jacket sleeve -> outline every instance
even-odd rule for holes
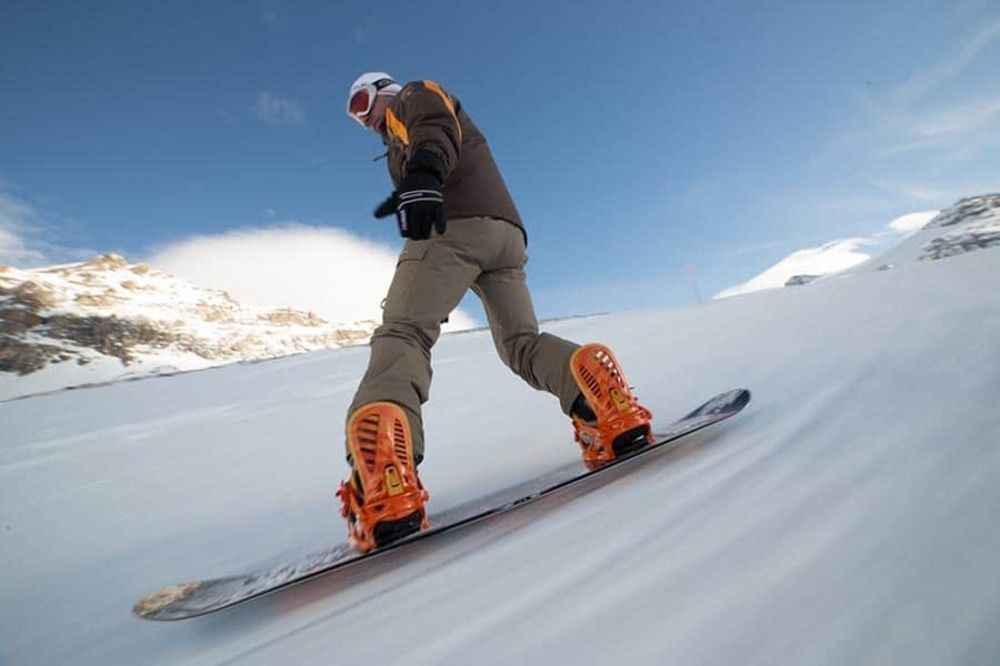
[[[438,85],[432,81],[410,83],[401,91],[400,122],[408,139],[407,154],[411,161],[415,156],[422,163],[427,163],[427,151],[440,160],[440,165],[435,165],[443,182],[458,162],[461,154],[462,135],[456,101]]]

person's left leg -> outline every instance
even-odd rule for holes
[[[407,241],[402,252],[384,305],[382,325],[376,329],[370,342],[371,352],[367,370],[361,381],[348,411],[348,417],[365,404],[385,401],[397,404],[405,411],[411,428],[416,462],[422,461],[424,448],[421,407],[429,398],[432,377],[431,350],[440,335],[441,324],[458,304],[480,272],[475,249],[465,238],[455,238],[450,229],[445,235],[422,241]]]
[[[339,490],[351,540],[362,550],[369,550],[427,526],[424,504],[428,497],[415,470],[423,457],[423,431],[420,405],[428,400],[432,373],[430,362],[431,349],[439,337],[441,323],[453,310],[480,272],[476,236],[451,230],[423,241],[408,241],[402,253],[384,306],[383,322],[372,338],[369,365],[349,409],[345,431],[346,454],[353,470]]]

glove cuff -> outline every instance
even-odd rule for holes
[[[398,206],[397,210],[402,210],[405,206],[421,202],[428,202],[442,204],[444,200],[441,192],[437,189],[419,189],[417,190],[410,190],[399,194],[397,198],[398,202]]]

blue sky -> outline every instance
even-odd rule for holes
[[[792,252],[844,238],[872,236],[898,215],[948,206],[961,196],[1000,190],[1000,8],[996,1],[926,2],[506,2],[502,3],[388,2],[38,3],[7,0],[0,28],[0,263],[32,264],[116,251],[134,259],[164,256],[165,250],[206,237],[245,238],[261,228],[339,229],[391,253],[401,245],[393,225],[369,216],[389,188],[378,141],[344,115],[345,89],[362,70],[385,70],[404,80],[432,77],[456,94],[488,138],[529,230],[529,278],[541,316],[676,305],[693,302],[692,267],[705,297],[748,279]],[[272,241],[274,257],[242,270],[275,271],[298,259]],[[332,274],[338,289],[352,288],[342,275]]]

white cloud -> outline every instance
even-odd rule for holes
[[[225,290],[242,303],[272,307],[291,307],[315,312],[330,322],[381,321],[380,305],[388,290],[397,260],[397,252],[389,247],[360,238],[340,229],[290,224],[282,227],[235,231],[211,236],[196,236],[159,249],[147,261],[157,268],[176,274],[200,286]],[[456,330],[478,326],[477,322],[463,311],[455,310],[445,330]]]
[[[959,106],[950,108],[922,117],[917,117],[911,130],[915,134],[931,139],[969,132],[1000,118],[1000,98],[974,100]]]
[[[262,91],[257,98],[254,109],[256,114],[259,119],[272,125],[302,126],[306,121],[306,114],[298,100],[294,99],[284,99],[273,95],[266,91]]]
[[[78,223],[5,192],[0,191],[0,265],[13,265],[20,268],[33,268],[48,265],[82,260],[96,256],[99,252],[89,248],[66,245],[78,236]]]
[[[35,209],[25,202],[7,195],[0,194],[0,264],[22,267],[34,266],[46,263],[44,254],[33,247],[29,237],[35,229],[38,215]]]
[[[863,94],[862,102],[873,123],[866,131],[850,133],[869,152],[877,157],[888,158],[925,152],[939,163],[943,160],[954,162],[968,161],[994,155],[1000,144],[1000,92],[995,79],[971,70],[976,66],[985,66],[994,56],[1000,36],[1000,20],[993,20],[980,26],[955,48],[941,56],[938,60],[881,94]]]
[[[917,73],[895,87],[890,93],[897,103],[906,104],[932,92],[940,86],[957,77],[986,49],[996,40],[1000,38],[1000,20],[995,20],[979,27],[976,33],[957,50],[930,67]]]
[[[877,114],[885,137],[876,154],[888,157],[921,151],[937,150],[955,159],[969,159],[982,154],[990,154],[1000,143],[997,137],[1000,130],[1000,92],[960,100],[945,98],[928,105],[914,105],[914,108],[883,106]]]

